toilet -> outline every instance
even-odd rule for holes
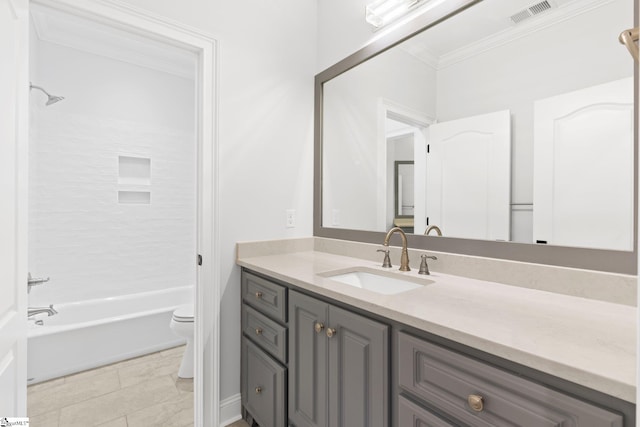
[[[171,330],[177,335],[186,339],[186,346],[178,373],[178,377],[183,378],[193,378],[194,374],[194,316],[193,304],[190,304],[181,306],[174,310],[170,324]]]

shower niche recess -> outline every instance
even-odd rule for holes
[[[123,204],[151,204],[151,194],[150,190],[151,180],[151,158],[124,156],[118,156],[118,185],[122,188],[118,190],[118,203]]]

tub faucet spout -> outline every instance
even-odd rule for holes
[[[43,313],[47,313],[49,317],[50,316],[57,314],[59,313],[53,308],[53,304],[52,304],[48,307],[29,307],[28,310],[28,318],[29,318],[38,314]]]

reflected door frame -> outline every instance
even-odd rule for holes
[[[428,114],[384,98],[379,98],[378,106],[376,139],[377,149],[377,206],[387,206],[387,196],[388,192],[387,177],[388,173],[386,157],[387,149],[387,133],[385,123],[387,118],[402,122],[415,127],[414,134],[414,168],[416,188],[416,193],[414,199],[414,230],[423,230],[426,226],[426,191],[418,191],[418,183],[426,183],[426,178],[427,130],[430,125],[436,122],[436,119]],[[385,231],[387,227],[387,214],[386,209],[378,209],[376,223],[378,231]]]

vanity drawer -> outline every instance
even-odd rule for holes
[[[286,425],[286,392],[285,388],[286,380],[286,369],[246,338],[242,338],[244,356],[242,370],[242,403],[247,410],[261,427],[282,427]]]
[[[545,426],[587,426],[591,427],[610,426],[622,427],[623,419],[621,415],[602,409],[483,363],[422,340],[400,332],[398,338],[398,369],[400,386],[405,390],[463,423],[477,427],[504,426],[538,427]]]
[[[282,362],[286,364],[287,350],[287,328],[280,325],[261,314],[256,310],[243,303],[242,308],[242,317],[243,333],[261,347]]]
[[[242,276],[242,297],[244,301],[273,319],[286,323],[286,316],[287,312],[286,301],[286,289],[285,287],[262,278],[245,271]]]
[[[400,395],[398,404],[399,406],[399,420],[398,427],[459,427],[448,422],[435,415],[429,411],[401,396]]]

